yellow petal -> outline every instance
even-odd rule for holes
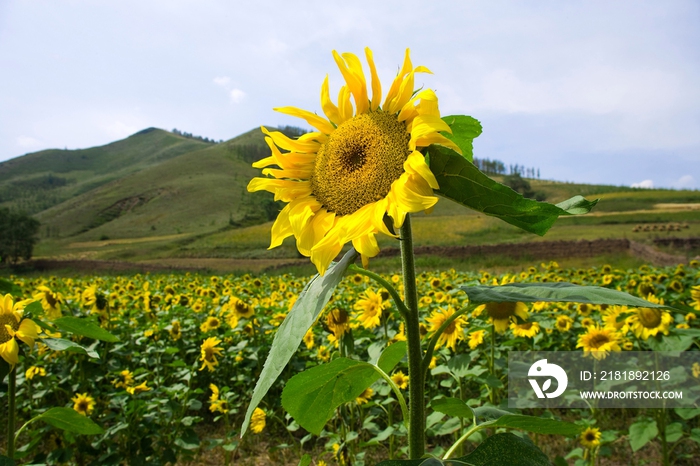
[[[325,209],[318,210],[302,232],[297,237],[297,248],[302,254],[308,257],[311,253],[311,248],[324,237],[333,226],[335,218],[335,213],[329,212]]]
[[[425,157],[418,151],[413,151],[404,163],[404,170],[409,173],[418,175],[428,182],[429,186],[433,189],[440,189],[434,175],[425,161]]]
[[[264,190],[274,193],[276,200],[281,200],[285,202],[290,202],[298,198],[311,195],[311,187],[309,181],[303,181],[283,180],[255,177],[249,183],[246,189],[250,192],[254,192]]]
[[[310,196],[309,198],[297,200],[290,204],[289,219],[292,229],[292,230],[297,238],[305,228],[307,224],[313,216],[316,210],[320,209],[320,203]]]
[[[341,118],[341,123],[351,119],[353,116],[353,108],[352,104],[350,100],[350,92],[346,86],[342,86],[339,92],[338,101],[338,105],[339,111]]]
[[[342,57],[335,51],[333,51],[334,58],[340,70],[355,101],[356,110],[357,114],[366,113],[369,105],[367,94],[366,83],[361,63],[357,56],[351,53],[343,53]]]
[[[18,344],[14,338],[11,339],[4,343],[0,344],[0,356],[6,361],[13,367],[20,362],[18,357],[19,351]]]
[[[16,332],[16,336],[26,344],[32,348],[35,340],[38,339],[38,329],[36,324],[32,320],[28,319],[24,319],[20,324],[18,331]]]
[[[303,153],[316,153],[321,144],[316,141],[310,140],[305,141],[293,140],[282,133],[276,131],[270,132],[265,127],[261,127],[263,133],[272,138],[273,142],[280,148],[286,150]]]
[[[366,46],[365,50],[365,54],[369,65],[371,77],[372,94],[372,98],[370,104],[370,108],[373,112],[375,110],[379,107],[381,100],[381,83],[378,76],[373,58],[373,54],[370,48]]]
[[[352,243],[356,250],[361,253],[363,257],[374,257],[378,254],[380,250],[375,237],[373,233],[368,234],[360,237],[353,240]]]
[[[291,205],[287,204],[278,215],[271,229],[271,243],[268,249],[271,249],[282,244],[284,239],[292,235],[293,233],[291,225],[289,221],[288,213]]]
[[[412,64],[410,58],[410,49],[406,48],[405,57],[403,65],[401,69],[395,78],[388,92],[384,103],[383,108],[388,111],[390,102],[392,102],[396,97],[398,95],[399,89],[404,79],[404,76],[409,73],[412,69]]]
[[[321,104],[323,111],[330,121],[337,126],[344,121],[341,116],[338,107],[331,101],[330,96],[328,76],[327,74],[321,88]]]
[[[280,108],[274,108],[275,111],[292,116],[298,117],[304,119],[307,123],[325,134],[329,134],[334,131],[334,127],[329,122],[329,121],[311,112],[294,107],[282,107]]]
[[[434,206],[438,201],[437,197],[432,195],[432,191],[427,182],[419,178],[404,174],[392,185],[392,189],[395,193],[399,209],[409,213],[418,212],[422,211]]]
[[[320,275],[324,275],[331,261],[339,254],[342,249],[343,244],[338,239],[337,235],[332,235],[329,233],[318,243],[311,249],[311,260],[316,267]]]

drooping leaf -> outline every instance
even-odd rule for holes
[[[57,428],[75,433],[86,435],[95,435],[103,433],[103,429],[89,418],[80,414],[76,411],[72,409],[63,407],[54,407],[37,416],[35,419],[39,419]]]
[[[472,117],[461,115],[450,115],[442,118],[451,128],[453,134],[445,133],[441,133],[446,137],[454,142],[462,151],[462,156],[473,163],[473,140],[482,133],[482,127],[480,122]]]
[[[84,347],[79,344],[69,340],[58,338],[44,338],[39,341],[45,344],[51,349],[55,351],[63,351],[76,353],[85,354],[93,358],[99,359],[99,355],[93,350]]]
[[[4,278],[0,278],[0,294],[4,295],[8,293],[16,297],[22,294],[21,289],[13,282]]]
[[[53,324],[62,331],[71,333],[82,336],[108,342],[115,342],[119,341],[119,338],[113,335],[106,330],[100,327],[96,322],[83,318],[69,316],[65,316],[53,321]]]
[[[460,204],[488,215],[496,217],[526,231],[544,236],[559,216],[581,214],[589,211],[598,201],[588,201],[579,195],[557,205],[526,198],[509,187],[495,181],[484,174],[472,163],[452,150],[433,143],[427,150],[430,169],[435,176],[439,186],[437,193]]]
[[[472,408],[467,405],[463,400],[456,398],[451,398],[443,398],[431,401],[431,405],[432,409],[438,412],[469,420],[473,419],[474,415]]]
[[[389,374],[393,369],[403,358],[406,354],[407,350],[407,345],[405,341],[401,341],[392,344],[383,351],[377,363],[378,367],[385,373]]]
[[[380,462],[376,466],[436,466],[440,465],[449,466],[498,466],[502,465],[515,466],[551,466],[550,462],[544,453],[528,439],[524,439],[510,433],[501,433],[489,437],[480,444],[477,449],[464,457],[446,460],[439,460],[434,458],[411,460],[389,460]]]
[[[635,452],[644,447],[647,443],[658,435],[658,428],[655,420],[641,420],[632,424],[629,429],[629,440],[631,448]]]
[[[346,358],[338,358],[329,363],[314,367],[298,374],[291,378],[286,384],[282,394],[282,405],[299,425],[318,436],[328,420],[332,418],[335,413],[336,408],[342,404],[352,401],[377,380],[381,377],[372,364]]]
[[[674,309],[669,306],[652,303],[640,298],[619,291],[597,286],[584,286],[563,282],[555,283],[515,283],[499,286],[459,286],[468,296],[471,304],[479,304],[493,302],[571,302],[595,304],[622,305],[637,307],[664,308]]]
[[[583,427],[569,422],[561,421],[533,416],[510,414],[499,417],[492,425],[500,427],[512,428],[525,431],[542,434],[557,434],[572,437],[578,435],[583,429]]]
[[[345,272],[357,256],[357,252],[351,248],[339,262],[331,264],[324,276],[316,274],[303,289],[295,303],[276,333],[262,371],[254,390],[241,430],[241,436],[246,432],[253,412],[285,367],[302,342],[304,336],[330,299],[335,289],[342,279]]]

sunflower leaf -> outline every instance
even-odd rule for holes
[[[569,422],[531,416],[515,414],[508,414],[500,417],[489,426],[506,427],[535,433],[546,434],[557,434],[572,437],[578,435],[583,429],[583,427]]]
[[[446,398],[437,399],[431,401],[431,406],[434,411],[469,420],[474,419],[474,411],[462,399],[448,397]]]
[[[46,411],[33,419],[31,420],[41,420],[53,426],[63,430],[85,435],[94,435],[103,433],[103,429],[87,417],[79,413],[73,409],[62,407],[55,407]]]
[[[13,282],[7,279],[0,278],[0,294],[11,294],[14,296],[20,296],[22,293],[21,289]]]
[[[447,138],[454,142],[462,151],[462,156],[473,163],[473,140],[482,133],[482,127],[479,121],[470,116],[458,115],[450,115],[442,118],[450,127],[452,134],[446,133],[441,133]]]
[[[82,346],[72,341],[59,338],[41,338],[39,341],[55,351],[62,351],[85,354],[92,358],[99,359],[98,353],[91,349]]]
[[[429,165],[440,187],[436,192],[443,196],[469,208],[500,219],[524,230],[542,236],[548,231],[559,216],[568,215],[577,215],[589,212],[598,201],[589,201],[579,195],[556,205],[526,198],[509,187],[495,181],[484,174],[472,163],[449,148],[434,144],[427,148]]]
[[[357,257],[357,252],[351,248],[338,263],[332,263],[324,276],[316,274],[304,288],[287,316],[275,334],[271,347],[260,376],[256,384],[241,430],[241,436],[247,431],[253,412],[285,367],[298,348],[308,330],[316,320],[330,299],[335,289],[342,279],[347,269]]]
[[[358,361],[346,358],[338,358],[329,363],[313,367],[292,377],[286,384],[282,394],[282,404],[296,422],[310,432],[319,435],[327,421],[333,417],[338,406],[354,400],[367,388],[381,377],[373,365],[362,361]]]
[[[87,319],[69,316],[65,316],[53,321],[53,324],[62,331],[71,333],[82,336],[108,342],[115,342],[119,341],[119,338],[113,335],[106,330],[102,328],[95,322]]]
[[[468,296],[471,304],[480,304],[494,302],[570,302],[594,304],[623,305],[637,307],[662,308],[675,309],[671,306],[656,304],[620,291],[596,286],[584,286],[563,282],[555,283],[515,283],[499,286],[459,286]]]

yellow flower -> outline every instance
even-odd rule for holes
[[[121,380],[117,379],[112,382],[116,388],[127,388],[134,384],[134,380],[133,373],[128,370],[124,370],[120,372]]]
[[[326,346],[322,345],[318,348],[317,352],[317,356],[321,361],[326,362],[330,360],[330,351]]]
[[[206,320],[200,326],[200,330],[205,333],[216,329],[220,326],[220,319],[214,316],[208,316]]]
[[[401,389],[405,389],[408,387],[409,379],[402,371],[398,371],[392,375],[391,378],[394,383]]]
[[[523,337],[532,338],[539,333],[540,329],[539,323],[535,322],[525,322],[521,324],[511,323],[510,327],[514,335],[518,337]]]
[[[239,318],[249,318],[253,316],[254,312],[253,307],[236,297],[232,297],[231,302],[231,308]]]
[[[430,88],[414,92],[414,73],[430,71],[424,67],[413,67],[407,49],[403,66],[391,85],[384,103],[380,107],[381,89],[371,50],[367,47],[365,51],[370,70],[372,95],[369,99],[365,77],[360,60],[354,54],[333,52],[334,58],[346,82],[340,91],[337,107],[331,100],[327,76],[321,88],[321,106],[327,119],[310,112],[292,107],[276,108],[279,112],[302,118],[318,131],[304,134],[295,141],[278,132],[272,132],[262,128],[272,152],[271,156],[252,165],[273,178],[255,178],[247,185],[250,192],[265,190],[275,193],[275,199],[288,203],[280,213],[272,228],[271,248],[281,245],[284,238],[294,235],[299,253],[311,258],[321,275],[346,243],[350,242],[362,254],[363,262],[379,253],[376,233],[394,236],[384,223],[385,215],[392,219],[394,228],[401,227],[407,214],[431,209],[438,202],[432,190],[439,187],[419,149],[434,143],[443,144],[459,152],[459,148],[438,132],[451,132],[449,126],[441,120],[435,93]]]
[[[201,355],[200,359],[203,363],[199,371],[203,370],[206,367],[210,371],[214,371],[215,367],[218,363],[217,356],[221,356],[223,349],[216,346],[222,341],[216,337],[210,337],[205,340],[201,346]]]
[[[692,365],[692,374],[694,378],[700,378],[700,363],[696,362],[695,361]]]
[[[327,314],[326,319],[326,323],[329,329],[334,335],[337,339],[338,338],[342,337],[349,327],[349,318],[348,314],[345,310],[338,308],[339,309],[334,309]]]
[[[438,348],[444,345],[454,350],[458,340],[462,340],[464,336],[463,326],[466,325],[466,321],[461,315],[450,323],[439,337],[435,347]],[[431,324],[429,331],[434,334],[456,311],[450,306],[447,310],[435,310],[426,320]]]
[[[26,379],[31,380],[35,377],[38,376],[42,376],[40,377],[46,376],[46,370],[42,367],[32,366],[26,370],[25,375]]]
[[[306,333],[303,338],[305,345],[309,350],[313,348],[314,346],[314,336],[313,332],[310,328]]]
[[[147,382],[145,381],[140,384],[140,385],[129,387],[126,388],[126,390],[129,394],[134,395],[151,390],[151,388],[147,386]]]
[[[63,296],[59,293],[55,293],[49,288],[45,286],[37,286],[38,293],[33,296],[35,300],[40,301],[43,309],[49,319],[53,320],[61,317],[61,303],[63,300]]]
[[[171,338],[175,341],[179,340],[182,336],[181,331],[181,325],[179,321],[176,320],[171,323],[171,328],[169,331]]]
[[[371,388],[367,388],[357,397],[355,401],[359,405],[365,404],[366,403],[372,398],[374,394],[374,390]]]
[[[644,340],[655,336],[660,332],[668,336],[670,323],[673,323],[673,318],[670,313],[662,309],[656,308],[651,308],[641,307],[635,309],[626,321],[630,328],[637,338]],[[653,295],[649,295],[646,299],[657,304],[663,304],[663,299],[658,299]]]
[[[380,323],[382,312],[386,305],[383,300],[381,293],[376,293],[370,289],[364,291],[365,299],[361,299],[356,302],[354,306],[354,309],[362,312],[357,317],[363,327],[370,329],[377,327]]]
[[[527,306],[521,302],[502,302],[498,303],[494,302],[483,305],[493,324],[497,332],[501,333],[505,332],[508,328],[512,319],[515,319],[516,316],[523,320],[527,320],[528,318]]]
[[[86,393],[77,394],[70,400],[74,402],[73,409],[82,415],[89,416],[93,412],[95,405],[95,399]]]
[[[569,331],[573,323],[573,321],[569,316],[565,315],[561,315],[557,317],[555,324],[556,329],[561,332],[565,332]]]
[[[476,330],[478,331],[470,332],[469,337],[469,341],[468,343],[471,350],[476,349],[476,347],[480,345],[484,342],[484,338],[486,331],[484,330]]]
[[[213,384],[210,384],[210,389],[212,390],[212,394],[209,400],[210,404],[209,408],[211,412],[219,412],[225,414],[229,412],[228,403],[226,400],[220,399],[220,392],[217,386]]]
[[[6,294],[4,298],[0,298],[0,356],[13,367],[19,363],[19,346],[16,339],[23,341],[32,348],[35,340],[38,339],[38,326],[31,320],[22,318],[27,301],[21,301],[14,303],[11,294]]]
[[[587,427],[580,435],[580,442],[585,448],[592,449],[600,445],[600,441],[602,434],[598,428]]]
[[[604,359],[609,351],[621,351],[619,334],[614,330],[607,328],[601,329],[597,324],[587,328],[587,333],[579,336],[578,341],[577,348],[582,347],[585,354],[589,354],[599,360]]]
[[[627,306],[609,306],[602,314],[602,319],[605,327],[615,330],[625,335],[629,329],[629,325],[627,323],[627,319],[620,318],[620,316],[629,312]]]
[[[265,427],[266,423],[266,413],[260,408],[256,408],[253,413],[251,417],[250,426],[252,432],[257,434],[263,431]]]

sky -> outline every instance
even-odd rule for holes
[[[371,47],[385,93],[403,60],[405,48],[410,48],[413,64],[427,66],[434,74],[419,74],[415,84],[436,90],[442,115],[465,114],[481,120],[484,132],[475,142],[475,156],[539,169],[542,178],[562,181],[633,186],[700,189],[700,2],[695,0],[565,1],[412,1],[267,1],[263,3],[217,0],[4,0],[0,3],[0,161],[48,148],[85,148],[107,144],[148,127],[179,130],[223,141],[260,126],[290,125],[306,127],[305,121],[273,112],[274,107],[295,106],[322,114],[319,97],[322,81],[328,74],[333,97],[343,84],[331,51],[356,53],[364,62],[364,47]]]

